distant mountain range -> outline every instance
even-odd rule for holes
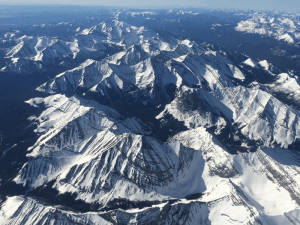
[[[299,15],[289,14],[280,14],[271,12],[269,13],[258,13],[256,12],[247,16],[251,17],[244,21],[239,22],[235,30],[242,32],[253,33],[268,36],[276,38],[278,40],[282,40],[290,44],[299,44],[300,34],[300,22]]]

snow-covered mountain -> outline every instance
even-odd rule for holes
[[[261,72],[262,70],[264,76],[272,78],[265,82],[264,86],[271,94],[279,97],[287,104],[295,109],[299,110],[300,94],[299,78],[294,71],[283,71],[267,61],[267,60],[258,61],[258,62],[250,58],[249,58],[243,62],[241,66],[247,69],[253,69],[256,71]],[[258,84],[253,84],[256,86]]]
[[[299,199],[298,180],[299,153],[277,148],[260,148],[255,152],[240,152],[236,154],[230,154],[229,146],[222,145],[215,136],[207,132],[205,128],[200,127],[177,134],[164,143],[146,135],[152,131],[140,122],[133,119],[126,119],[113,110],[99,104],[73,97],[69,99],[59,94],[43,99],[33,99],[28,102],[35,106],[42,104],[49,108],[35,120],[39,122],[37,132],[43,133],[31,150],[29,162],[23,167],[14,181],[25,184],[32,188],[41,187],[54,179],[53,187],[61,193],[67,192],[76,193],[78,198],[88,203],[97,203],[100,208],[109,210],[113,203],[121,199],[137,203],[145,201],[154,204],[150,207],[112,210],[104,213],[88,213],[80,215],[40,203],[35,199],[19,197],[9,198],[2,206],[2,224],[27,224],[45,221],[60,223],[71,224],[77,221],[81,224],[90,224],[93,220],[100,224],[104,221],[108,224],[117,214],[116,222],[125,223],[138,218],[137,222],[143,223],[151,209],[150,216],[156,224],[175,224],[176,215],[180,216],[183,223],[196,224],[200,222],[217,224],[231,221],[235,224],[279,224],[297,221]],[[284,199],[284,206],[278,203],[278,199]],[[165,217],[163,221],[158,221],[161,216]]]
[[[241,71],[229,61],[216,52],[206,50],[194,42],[187,40],[182,41],[171,38],[166,40],[155,37],[147,38],[143,38],[123,51],[100,61],[88,60],[79,66],[58,75],[53,79],[39,87],[37,90],[52,94],[57,93],[72,95],[79,90],[84,91],[84,95],[96,97],[101,102],[106,104],[111,103],[121,98],[125,95],[134,95],[135,102],[139,103],[155,105],[168,103],[173,98],[174,92],[184,86],[193,87],[203,87],[213,90],[220,86],[221,87],[233,86],[232,78],[243,80],[245,77]]]
[[[250,33],[257,34],[265,36],[274,37],[278,40],[282,40],[290,44],[295,44],[299,42],[300,36],[300,21],[297,15],[284,13],[282,14],[270,12],[258,13],[256,12],[247,16],[246,20],[240,21],[235,29],[237,31]]]
[[[43,37],[25,37],[17,39],[18,44],[6,50],[6,56],[17,64],[13,67],[7,66],[4,70],[18,67],[18,62],[47,63],[58,57],[62,62],[68,58],[77,65],[61,73],[36,89],[48,96],[29,99],[26,103],[33,108],[39,108],[42,112],[29,118],[38,138],[28,150],[27,161],[13,178],[13,182],[27,189],[23,195],[6,196],[1,204],[0,224],[267,224],[300,224],[300,183],[299,122],[300,112],[290,104],[277,96],[279,92],[299,94],[298,77],[291,72],[281,70],[266,61],[257,62],[250,58],[237,65],[218,52],[205,49],[195,42],[162,36],[144,27],[136,27],[114,19],[81,31],[68,41]],[[256,74],[265,74],[273,78],[269,83],[260,83],[253,78]],[[117,52],[108,56],[103,53],[104,46],[113,46]],[[74,61],[81,53],[86,59],[83,63]],[[104,54],[98,59],[92,59],[91,54]]]
[[[75,59],[77,60],[97,58],[102,58],[120,48],[127,47],[140,42],[143,37],[155,37],[155,33],[147,31],[143,27],[139,28],[117,21],[113,21],[111,22],[103,22],[88,29],[85,29],[77,34],[73,37],[68,38],[41,36],[27,36],[25,35],[14,40],[16,44],[11,47],[2,49],[5,55],[5,58],[10,59],[6,66],[1,69],[2,72],[11,72],[25,74],[31,74],[35,72],[45,72],[50,70],[56,66],[68,66],[73,63]],[[11,35],[8,38],[15,36]]]

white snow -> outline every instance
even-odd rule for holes
[[[258,63],[250,58],[249,58],[242,63],[249,66],[250,66],[254,68],[260,68]]]

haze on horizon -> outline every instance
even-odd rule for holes
[[[236,0],[171,0],[152,0],[151,2],[144,0],[84,0],[86,1],[78,0],[44,0],[41,4],[41,1],[35,0],[28,0],[24,1],[20,0],[0,0],[0,4],[5,5],[72,5],[95,6],[110,6],[134,8],[142,8],[146,9],[161,8],[191,7],[200,8],[198,7],[209,8],[218,8],[241,9],[268,10],[293,11],[300,11],[300,0],[288,0],[284,1],[280,0],[250,0],[246,1]]]

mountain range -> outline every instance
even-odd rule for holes
[[[20,166],[17,173],[8,181],[21,189],[20,193],[2,196],[0,219],[2,224],[196,224],[300,224],[300,145],[299,79],[294,71],[279,68],[266,60],[253,59],[244,54],[239,62],[231,60],[230,53],[210,49],[192,40],[160,34],[144,26],[134,26],[116,19],[102,22],[89,28],[76,30],[73,36],[65,37],[5,35],[9,45],[0,49],[6,62],[0,73],[8,73],[29,78],[31,74],[58,73],[36,88],[40,95],[26,100],[27,105],[33,113],[28,119],[30,125],[24,130],[33,128],[34,142],[26,151],[26,162]],[[251,32],[240,27],[250,26],[249,21],[238,24],[237,30]],[[18,143],[13,144],[6,152],[13,152]],[[257,16],[250,21],[258,22]]]

